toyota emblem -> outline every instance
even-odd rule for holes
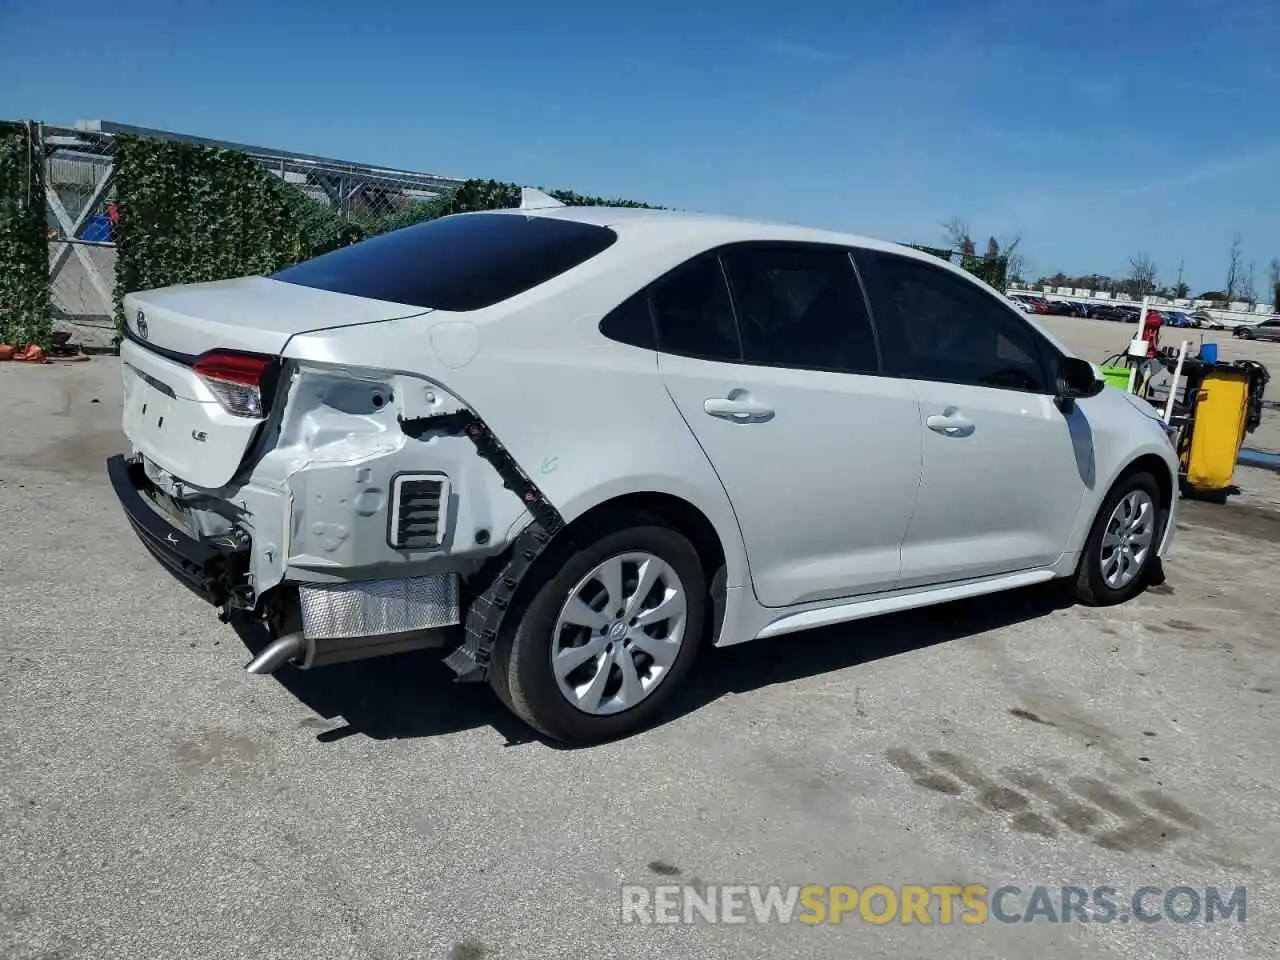
[[[136,327],[138,335],[143,339],[148,338],[148,324],[143,310],[138,310],[136,314]]]

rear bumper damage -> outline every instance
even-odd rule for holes
[[[196,539],[164,517],[149,503],[144,494],[153,489],[141,462],[129,461],[121,454],[107,459],[108,477],[122,509],[132,528],[151,555],[181,583],[207,602],[216,606],[229,605],[236,594],[246,588],[249,563],[249,546],[227,538],[221,544],[209,539]]]
[[[287,662],[306,668],[460,642],[460,575],[452,572],[329,583],[284,584],[260,599],[253,592],[250,573],[251,540],[232,537],[195,538],[153,506],[156,490],[142,463],[118,455],[107,459],[108,477],[126,518],[148,552],[177,580],[210,605],[259,612],[277,636],[246,668],[252,673],[270,673]]]
[[[430,647],[448,648],[447,663],[463,681],[482,680],[509,604],[525,573],[563,523],[558,513],[477,416],[464,408],[406,416],[404,410],[379,430],[338,436],[330,419],[330,444],[316,444],[326,431],[296,421],[311,414],[291,403],[277,431],[236,484],[217,490],[194,488],[142,456],[110,458],[107,469],[121,506],[144,545],[165,568],[208,603],[266,624],[273,640],[246,668],[252,673],[270,673],[287,663],[306,668]],[[402,383],[388,396],[405,397]]]

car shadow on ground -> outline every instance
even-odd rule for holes
[[[1070,604],[1059,584],[1051,583],[975,599],[956,602],[718,649],[706,649],[660,723],[673,722],[729,694],[739,695],[774,685],[842,670],[1041,617]],[[489,725],[505,737],[508,746],[539,742],[554,748],[563,748],[538,734],[508,711],[485,684],[454,683],[453,673],[441,662],[442,652],[434,649],[304,671],[287,665],[273,676],[296,699],[335,726],[318,733],[318,739],[329,743],[357,734],[380,740],[427,737]],[[252,654],[269,642],[261,626],[240,624],[235,628]]]
[[[316,735],[321,742],[333,742],[356,734],[379,740],[428,737],[490,725],[507,738],[508,745],[538,741],[538,735],[503,707],[486,683],[455,683],[454,674],[442,661],[444,650],[428,649],[379,658],[331,665],[307,671],[286,664],[271,677],[307,708],[334,725]],[[235,624],[235,629],[252,656],[269,643],[266,629],[256,624]]]

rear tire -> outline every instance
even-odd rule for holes
[[[1162,567],[1156,554],[1162,538],[1166,511],[1162,506],[1159,488],[1153,476],[1145,472],[1137,472],[1119,480],[1102,503],[1087,539],[1071,590],[1073,597],[1080,603],[1092,606],[1108,606],[1128,601],[1162,575]]]
[[[521,719],[551,739],[576,746],[597,743],[637,733],[659,718],[693,665],[703,637],[709,592],[698,553],[683,535],[651,519],[632,518],[635,525],[620,525],[588,542],[568,541],[551,563],[546,581],[533,586],[513,628],[500,636],[490,661],[489,680],[501,700]],[[637,595],[643,578],[650,583],[644,596]],[[553,657],[562,657],[559,670],[553,666]]]

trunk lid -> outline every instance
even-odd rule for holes
[[[335,293],[261,277],[252,277],[144,291],[124,297],[126,336],[121,346],[124,432],[136,450],[177,479],[201,488],[218,489],[232,481],[269,412],[276,377],[270,374],[260,387],[262,416],[240,416],[228,409],[193,366],[201,355],[216,351],[278,357],[294,335],[405,318],[431,312],[422,308]]]
[[[212,349],[226,349],[277,355],[295,334],[409,317],[429,312],[423,308],[342,294],[263,277],[248,277],[162,288],[126,295],[123,306],[127,330],[144,345],[166,352],[192,357]]]

